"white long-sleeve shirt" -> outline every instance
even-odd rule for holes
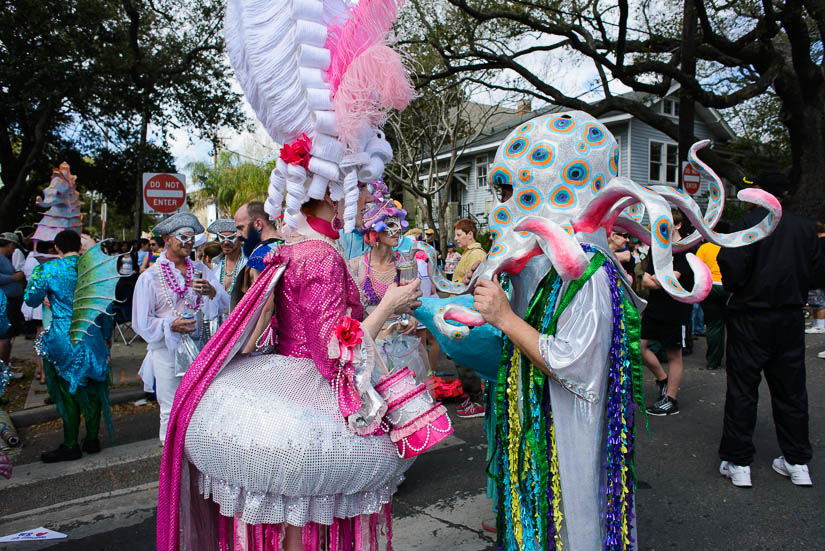
[[[23,271],[24,265],[26,260],[26,256],[19,248],[15,248],[12,255],[11,261],[13,266],[16,271]]]
[[[164,251],[153,266],[138,277],[133,297],[132,324],[133,330],[146,341],[150,351],[165,347],[169,352],[171,361],[180,342],[180,333],[172,331],[171,325],[178,317],[171,307],[163,290],[161,280],[161,264],[169,264],[180,288],[184,286],[185,276],[167,259]],[[205,320],[210,320],[229,310],[229,296],[212,271],[201,262],[195,262],[195,270],[203,272],[203,279],[207,280],[217,292],[213,299],[203,295],[201,309]],[[183,300],[170,290],[169,294],[175,302],[174,308],[181,313],[192,312]],[[195,304],[197,297],[192,289],[186,294],[186,301],[190,304]]]

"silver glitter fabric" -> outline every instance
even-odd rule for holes
[[[310,522],[330,525],[334,517],[343,518],[379,512],[383,504],[388,503],[412,461],[398,458],[396,447],[387,435],[364,437],[354,434],[342,419],[334,393],[312,360],[271,354],[236,357],[215,379],[197,406],[186,433],[185,452],[189,461],[198,469],[200,493],[219,505],[221,514],[230,517],[238,515],[248,524],[287,522],[298,527]]]

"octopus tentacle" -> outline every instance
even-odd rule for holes
[[[712,180],[709,186],[708,201],[705,213],[701,216],[706,226],[712,230],[721,218],[726,198],[725,187],[720,177],[703,161],[697,155],[698,151],[708,146],[712,146],[711,140],[706,139],[694,143],[689,150],[688,159],[694,167],[706,173]],[[695,231],[673,244],[673,248],[675,252],[686,250],[691,248],[701,241],[702,235],[700,231]],[[691,220],[697,230],[699,225]]]
[[[565,280],[574,280],[580,278],[589,264],[589,260],[577,240],[559,225],[548,219],[536,216],[526,216],[516,224],[515,231],[528,231],[537,236],[537,242],[543,252],[549,259],[559,275]]]
[[[688,262],[694,274],[694,287],[689,291],[684,289],[678,281],[672,267],[672,237],[673,225],[670,206],[666,200],[652,188],[639,185],[627,178],[618,177],[611,180],[608,185],[580,214],[573,222],[573,226],[578,231],[590,232],[604,225],[614,213],[612,207],[628,196],[643,203],[651,221],[650,240],[654,271],[664,290],[675,299],[683,302],[692,303],[702,301],[710,291],[712,280],[709,268],[692,255],[688,255]]]
[[[438,267],[437,259],[434,251],[429,253],[428,272],[432,283],[438,291],[450,294],[462,294],[467,290],[467,286],[459,282],[454,282],[448,279]],[[418,242],[414,242],[410,249],[411,252],[420,251],[428,252],[425,247]]]
[[[680,252],[693,246],[703,237],[708,241],[724,247],[738,247],[747,245],[771,233],[781,218],[782,212],[781,206],[774,196],[760,189],[750,188],[738,191],[737,196],[740,201],[751,203],[765,208],[769,213],[753,227],[727,234],[716,233],[701,216],[701,212],[693,201],[677,195],[661,193],[670,203],[681,210],[697,230],[690,235],[696,234],[696,239],[688,242],[681,240],[673,245],[674,252]]]
[[[475,327],[480,326],[486,323],[482,315],[475,310],[456,304],[447,304],[438,311],[433,317],[436,328],[441,334],[452,340],[461,340],[467,337],[470,332],[470,327]],[[460,325],[449,324],[447,320],[458,322]]]

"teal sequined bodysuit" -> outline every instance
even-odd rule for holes
[[[78,387],[87,385],[89,379],[99,382],[107,381],[108,375],[107,359],[109,352],[100,328],[93,325],[88,328],[87,333],[75,347],[71,344],[69,330],[72,320],[74,294],[78,276],[77,267],[79,256],[69,256],[64,258],[46,262],[36,267],[26,289],[24,299],[27,304],[34,307],[42,303],[44,298],[48,298],[52,312],[52,321],[50,327],[42,334],[40,355],[53,364],[58,373],[69,385],[69,392],[74,394]]]

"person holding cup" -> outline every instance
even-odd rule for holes
[[[396,251],[401,234],[408,226],[406,219],[406,212],[397,205],[389,195],[388,189],[381,179],[366,185],[366,189],[369,194],[363,213],[363,223],[358,230],[369,249],[365,254],[351,259],[349,263],[351,272],[365,299],[367,312],[371,312],[381,301],[390,285],[394,283],[403,285],[417,278],[417,270],[413,259],[404,257],[402,253]],[[406,314],[395,318],[388,319],[377,338],[381,340],[388,337],[397,326],[402,334],[413,334],[418,323],[413,323]]]
[[[206,321],[216,318],[229,309],[229,295],[210,269],[201,262],[189,260],[197,234],[205,232],[202,226],[192,213],[176,213],[155,226],[154,232],[163,236],[164,250],[153,265],[139,276],[134,292],[132,315],[133,328],[148,344],[147,353],[139,372],[147,392],[155,392],[160,408],[160,426],[159,437],[162,444],[165,440],[166,429],[175,394],[181,379],[175,373],[175,353],[181,343],[181,335],[193,333],[196,329],[196,313],[200,311]]]

